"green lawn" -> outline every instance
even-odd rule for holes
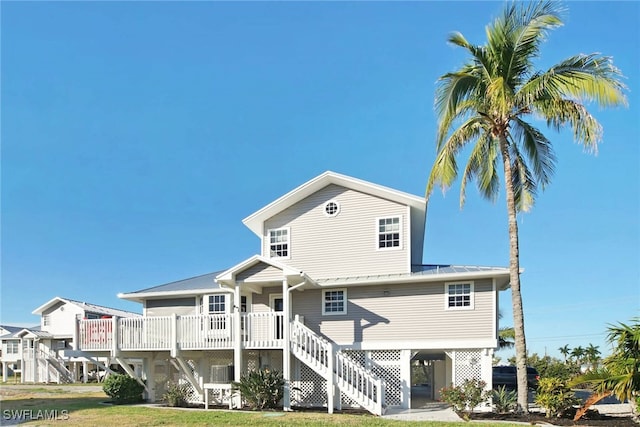
[[[102,392],[81,386],[66,388],[54,385],[23,387],[4,384],[0,386],[0,404],[3,420],[11,418],[12,414],[28,412],[33,420],[25,425],[88,426],[92,425],[125,427],[130,426],[184,426],[195,425],[199,426],[214,425],[247,426],[318,426],[333,425],[374,427],[379,426],[467,426],[475,423],[464,423],[411,422],[391,420],[369,415],[333,414],[314,412],[256,412],[192,409],[177,409],[139,405],[131,405],[115,406],[104,403],[110,399]],[[495,424],[495,426],[508,427],[510,424]],[[475,425],[492,426],[488,422]],[[58,420],[45,420],[56,416]]]

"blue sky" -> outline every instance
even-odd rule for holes
[[[501,2],[238,2],[3,2],[1,11],[2,263],[1,323],[38,323],[31,311],[56,295],[139,312],[140,305],[117,299],[117,294],[227,268],[258,252],[259,240],[240,220],[281,195],[328,169],[422,196],[435,153],[434,87],[437,77],[462,65],[465,52],[446,43],[448,33],[459,30],[473,43],[484,44],[484,27],[503,8]],[[640,2],[568,2],[564,27],[552,32],[540,58],[540,69],[576,53],[600,52],[611,56],[627,78],[629,107],[603,111],[591,108],[606,130],[598,156],[586,155],[567,133],[548,132],[558,156],[557,173],[531,213],[520,216],[522,283],[529,351],[557,355],[558,346],[598,345],[605,354],[604,333],[608,324],[636,317],[640,306],[640,174],[638,87],[640,75]],[[480,199],[474,187],[469,189],[465,209],[458,209],[458,183],[444,196],[437,191],[429,201],[424,262],[508,266],[508,244],[504,198],[494,204]],[[510,293],[501,294],[504,325],[511,322]]]

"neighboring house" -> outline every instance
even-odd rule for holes
[[[160,399],[168,380],[190,384],[192,402],[209,401],[209,392],[221,397],[227,383],[252,369],[271,368],[282,372],[286,382],[283,404],[285,409],[297,406],[325,406],[331,413],[334,408],[361,407],[379,415],[388,407],[412,407],[413,366],[427,372],[429,397],[437,400],[439,388],[471,378],[484,379],[491,388],[492,356],[498,344],[498,293],[509,286],[508,268],[422,264],[426,211],[426,199],[336,173],[326,172],[302,185],[244,219],[243,223],[261,239],[259,253],[223,271],[118,295],[124,299],[142,303],[143,317],[78,321],[78,354],[112,357],[125,367],[131,358],[143,358],[144,369],[139,381],[145,384],[148,400]],[[438,242],[428,242],[426,246],[433,252]],[[489,243],[478,251],[491,250]]]
[[[32,328],[15,328],[8,334],[2,336],[2,352],[3,376],[10,363],[21,371],[21,382],[63,383],[86,380],[90,368],[99,368],[109,371],[109,358],[97,358],[90,355],[68,357],[65,353],[74,347],[73,338],[77,335],[76,328],[79,319],[109,319],[113,317],[136,317],[140,314],[58,297],[56,297],[36,309],[32,313],[41,316],[40,326]]]
[[[20,339],[13,335],[24,328],[23,327],[4,325],[0,325],[0,338],[1,348],[0,359],[2,362],[2,379],[6,382],[9,376],[19,373],[21,369],[21,362]]]

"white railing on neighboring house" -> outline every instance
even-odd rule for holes
[[[296,357],[337,386],[344,394],[375,415],[383,415],[384,388],[382,380],[361,365],[351,359],[340,351],[333,351],[333,345],[327,340],[320,336],[297,320],[291,323],[291,349]]]

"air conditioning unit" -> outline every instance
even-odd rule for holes
[[[211,365],[210,370],[210,375],[209,382],[214,383],[221,383],[226,384],[234,381],[234,365]]]

